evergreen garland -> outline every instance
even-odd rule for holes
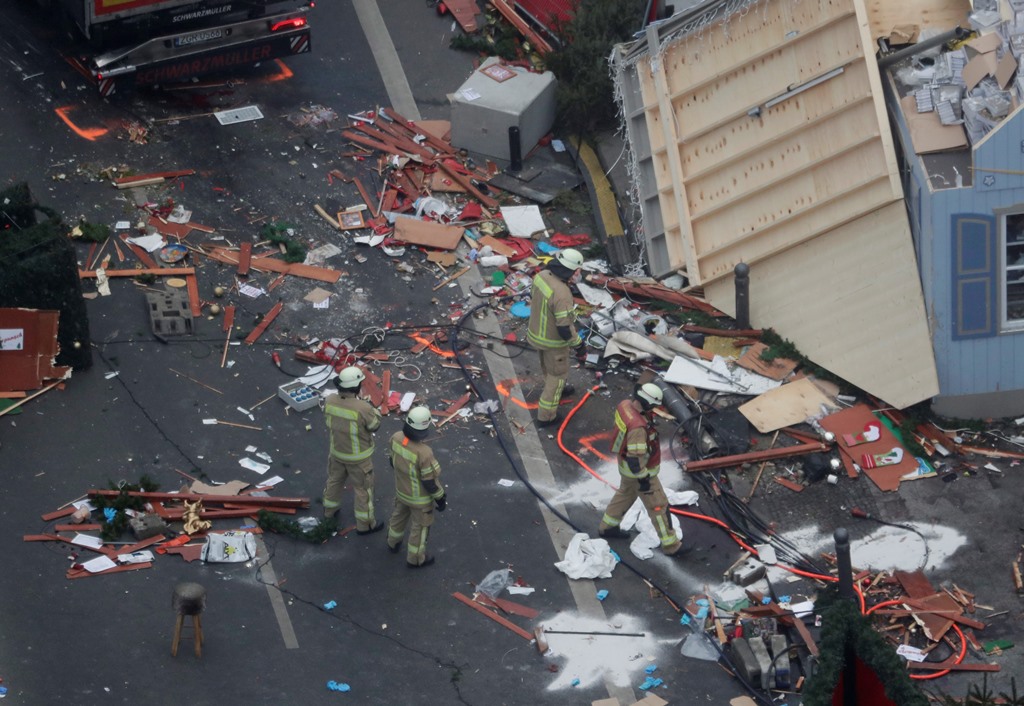
[[[257,524],[263,530],[285,535],[300,540],[318,544],[326,543],[338,530],[338,522],[333,518],[320,520],[316,527],[305,531],[297,521],[261,509],[258,513]]]
[[[130,509],[143,513],[145,506],[144,498],[130,495],[131,492],[156,492],[160,487],[146,474],[141,477],[138,485],[127,483],[118,485],[108,480],[108,489],[119,491],[118,495],[112,497],[99,495],[92,497],[91,501],[94,507],[99,510],[104,511],[108,509],[113,510],[113,514],[109,517],[105,511],[101,531],[101,538],[105,541],[117,541],[128,527],[129,517],[126,511]]]
[[[886,696],[899,706],[928,706],[928,699],[913,683],[902,660],[891,646],[872,626],[870,618],[861,614],[858,607],[853,601],[839,598],[837,588],[831,587],[820,594],[817,604],[823,619],[821,638],[819,642],[820,654],[817,671],[809,679],[803,693],[803,703],[807,706],[831,706],[834,692],[844,668],[846,648],[848,644],[864,664],[874,670],[885,687]]]

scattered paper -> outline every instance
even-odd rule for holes
[[[510,585],[506,587],[507,592],[512,595],[527,595],[531,594],[535,591],[534,587]]]
[[[501,207],[500,211],[510,235],[514,237],[525,238],[530,238],[533,234],[544,231],[547,229],[538,206],[534,205],[523,206]]]
[[[104,374],[104,378],[108,380],[118,376],[120,372],[116,371],[112,371],[114,372],[109,372]]]
[[[513,480],[501,478],[497,483],[504,487],[511,487],[515,485],[515,481]]]
[[[98,549],[103,546],[103,541],[99,538],[93,536],[80,533],[76,533],[71,542],[74,544],[86,547]]]
[[[324,310],[329,308],[330,301],[329,297],[319,302],[315,302],[312,307],[315,309],[319,309]]]
[[[141,550],[128,554],[118,554],[118,561],[122,563],[132,564],[141,563],[152,562],[155,558],[151,550]]]
[[[244,295],[254,299],[266,293],[265,291],[258,287],[253,286],[246,283],[239,284],[239,292]]]
[[[899,646],[896,651],[898,655],[902,656],[911,661],[918,662],[923,662],[927,655],[919,648],[904,644]]]
[[[162,248],[167,245],[166,240],[159,233],[150,235],[128,238],[127,242],[137,245],[141,247],[148,252],[154,252]]]
[[[248,453],[254,453],[257,451],[257,447],[254,445],[250,445],[245,448],[245,452]]]
[[[478,91],[472,88],[465,88],[460,91],[460,95],[467,101],[473,101],[478,99],[482,96]]]
[[[204,425],[216,425],[219,421],[215,418],[206,418],[202,420]]]
[[[274,476],[270,478],[260,482],[259,487],[263,488],[266,487],[271,487],[275,486],[280,483],[283,482],[283,478],[279,476]]]
[[[260,463],[251,459],[245,457],[239,460],[239,464],[246,469],[251,470],[260,474],[264,474],[270,467],[269,465]]]
[[[254,416],[248,409],[238,406],[240,407],[236,407],[237,410],[247,417],[252,421],[254,421]]]
[[[82,568],[86,569],[90,573],[96,573],[117,567],[117,565],[113,560],[106,556],[100,556],[81,564]]]
[[[114,226],[115,230],[129,230],[132,224],[128,221],[121,220],[123,221],[117,221]]]

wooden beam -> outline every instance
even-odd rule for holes
[[[283,303],[279,301],[265,314],[262,320],[245,339],[245,343],[251,345],[261,336],[281,311],[283,307]]]
[[[467,605],[528,641],[532,641],[534,638],[532,634],[474,601],[461,593],[456,592],[451,595],[461,602]]]
[[[195,274],[195,269],[191,267],[177,268],[161,268],[124,269],[106,269],[104,274],[108,277],[136,277],[142,275],[169,276],[186,276]],[[96,270],[79,270],[79,275],[81,279],[96,278]]]
[[[126,493],[131,497],[138,497],[145,500],[168,501],[201,501],[207,505],[215,504],[236,503],[240,502],[239,496],[215,495],[206,494],[130,491]],[[245,505],[267,506],[268,507],[276,505],[287,507],[308,507],[310,503],[310,498],[294,497],[244,496]],[[120,490],[90,489],[86,495],[93,497],[98,496],[105,497],[117,497],[121,492]]]
[[[247,241],[241,243],[240,248],[237,269],[237,273],[239,276],[248,277],[251,263],[253,243]]]

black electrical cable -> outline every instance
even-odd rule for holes
[[[549,501],[532,483],[516,461],[505,440],[494,412],[488,409],[487,414],[494,429],[499,445],[513,470],[529,491],[544,504],[551,513],[576,532],[581,533],[582,529],[578,527]],[[713,646],[727,665],[752,696],[765,706],[773,706],[773,702],[763,696],[750,684],[743,679],[722,648],[704,634],[700,633],[701,637]],[[673,598],[671,593],[634,566],[620,557],[619,563],[650,586],[660,592],[678,606],[680,601]],[[478,398],[484,399],[461,358],[458,351],[458,346],[453,343],[454,358],[462,371],[469,385]],[[464,323],[474,312],[490,305],[483,303],[469,310],[453,328],[453,341],[457,343],[459,331],[465,328]]]
[[[347,613],[333,609],[329,610],[319,604],[302,597],[291,590],[265,580],[262,576],[262,568],[271,561],[276,552],[276,542],[271,542],[271,548],[268,548],[266,560],[257,565],[255,576],[257,582],[266,586],[271,586],[283,594],[322,613],[332,619],[344,622],[365,633],[391,642],[400,648],[433,662],[438,666],[450,672],[450,683],[455,692],[459,703],[468,706],[473,706],[462,694],[459,683],[464,669],[467,665],[459,665],[453,662],[447,661],[436,655],[419,649],[407,644],[393,635],[366,626]],[[268,539],[264,534],[264,545]]]

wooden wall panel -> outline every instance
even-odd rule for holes
[[[922,28],[945,30],[953,29],[957,25],[969,27],[967,17],[971,11],[970,0],[866,0],[865,4],[870,24],[870,30],[872,41],[882,36],[887,36],[894,26],[902,24],[918,25]]]
[[[929,335],[904,205],[897,202],[752,266],[750,306],[751,323],[753,327],[770,326],[790,340],[813,361],[900,409],[936,395],[938,387]],[[710,283],[704,290],[710,302],[727,313],[734,313],[734,293],[731,277]]]

